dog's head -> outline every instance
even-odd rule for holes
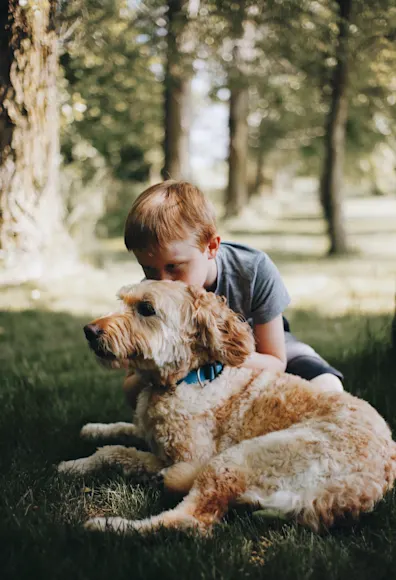
[[[101,362],[112,368],[133,368],[154,373],[163,384],[173,383],[187,375],[190,370],[209,362],[219,361],[229,366],[239,366],[254,349],[254,341],[249,325],[228,307],[225,300],[200,288],[188,286],[181,282],[157,281],[145,281],[137,285],[122,288],[118,294],[123,303],[120,311],[97,319],[84,327],[84,331],[90,346]]]

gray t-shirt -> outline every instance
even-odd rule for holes
[[[264,324],[271,321],[284,311],[290,302],[290,297],[282,280],[279,271],[268,255],[263,252],[242,244],[230,242],[222,242],[216,256],[217,274],[217,281],[211,289],[215,294],[225,296],[229,307],[236,312],[242,314],[252,327],[255,324]]]

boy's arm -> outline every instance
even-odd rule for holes
[[[250,368],[284,372],[287,364],[284,332],[282,315],[280,313],[276,318],[269,322],[264,324],[256,324],[253,328],[256,344],[256,352],[249,356],[245,361],[242,366]]]
[[[144,384],[139,374],[135,371],[129,371],[123,382],[123,388],[126,400],[128,404],[132,409],[136,409],[137,400],[138,396],[145,385]]]

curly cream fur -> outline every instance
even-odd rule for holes
[[[347,393],[324,392],[318,387],[298,377],[282,373],[260,372],[238,367],[255,347],[247,325],[218,298],[202,290],[174,282],[146,282],[121,291],[123,307],[121,312],[94,321],[103,331],[93,350],[112,367],[125,367],[135,372],[141,382],[132,434],[144,439],[152,451],[143,453],[131,448],[124,452],[120,446],[101,448],[91,457],[61,464],[60,469],[85,473],[105,463],[122,465],[126,471],[136,470],[163,474],[166,486],[187,495],[175,509],[141,521],[131,521],[120,518],[95,518],[86,524],[87,529],[108,529],[124,533],[133,530],[148,532],[160,526],[193,527],[204,532],[223,516],[231,503],[245,503],[285,517],[291,517],[315,530],[329,527],[340,517],[370,511],[393,485],[396,475],[396,447],[386,422],[368,403]],[[178,382],[190,369],[216,359],[227,365],[219,377],[203,386]],[[155,307],[155,315],[146,317],[139,314],[139,305],[143,300]],[[96,425],[85,430],[88,437],[96,432],[110,434],[113,428],[101,429]],[[126,427],[118,424],[113,432]]]

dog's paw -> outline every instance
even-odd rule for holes
[[[152,483],[152,484],[162,488],[164,485],[164,477],[163,470],[160,471],[151,475],[150,476],[150,483]]]
[[[92,518],[86,521],[84,525],[84,528],[89,531],[98,531],[102,532],[109,531],[122,534],[126,532],[127,528],[127,524],[128,520],[120,517],[112,517],[108,518],[100,517],[95,517],[97,518]]]
[[[100,423],[88,423],[82,427],[80,433],[80,437],[84,439],[91,440],[101,438],[108,434],[108,425]]]
[[[97,518],[92,518],[88,520],[84,523],[84,528],[89,531],[102,531],[102,532],[106,530],[106,523],[107,519],[103,517],[95,517]]]
[[[61,462],[57,467],[57,471],[60,473],[83,474],[88,471],[88,467],[86,457],[81,459],[65,461]]]
[[[288,519],[287,514],[286,514],[280,510],[275,508],[262,508],[253,512],[252,515],[253,519],[257,520],[264,519],[277,519],[286,520]]]

